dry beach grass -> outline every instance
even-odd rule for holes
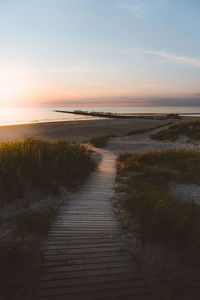
[[[0,144],[0,203],[1,207],[0,216],[0,265],[1,263],[0,276],[1,287],[0,294],[0,299],[12,300],[23,299],[31,299],[33,292],[37,290],[37,286],[39,274],[39,268],[42,261],[41,248],[48,233],[49,226],[55,217],[63,200],[67,198],[68,193],[77,188],[97,166],[89,151],[77,144],[68,143],[64,141],[56,142],[50,142],[28,138],[21,142],[8,142]]]

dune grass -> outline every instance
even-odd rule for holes
[[[91,144],[96,147],[102,148],[106,146],[108,142],[109,139],[113,137],[115,137],[115,135],[103,135],[105,136],[100,136],[90,139],[90,144]]]
[[[199,183],[200,171],[200,151],[172,150],[159,151],[134,154],[129,153],[120,155],[118,159],[117,180],[119,184],[115,191],[122,197],[119,197],[120,205],[130,213],[132,220],[136,221],[138,232],[143,240],[160,242],[170,247],[178,249],[186,249],[200,246],[200,207],[190,202],[185,202],[171,194],[168,186],[172,182]]]
[[[30,138],[26,138],[24,142],[7,142],[0,145],[0,196],[1,205],[3,205],[7,202],[16,201],[16,199],[23,196],[27,188],[30,189],[31,187],[45,189],[46,192],[53,192],[57,191],[59,186],[63,186],[70,188],[84,178],[94,169],[96,165],[89,152],[84,147],[74,144],[70,144],[64,141],[56,142],[52,143],[47,141],[38,140]]]
[[[194,120],[190,121],[187,121],[181,122],[168,128],[168,129],[161,131],[151,136],[152,139],[161,140],[169,140],[176,141],[180,136],[184,136],[188,138],[188,141],[199,141],[200,139],[200,120]]]
[[[6,299],[10,300],[17,299],[30,299],[30,295],[33,295],[37,288],[40,264],[42,263],[41,247],[47,235],[50,224],[55,217],[62,202],[67,197],[67,193],[78,187],[81,182],[96,168],[97,164],[92,157],[90,152],[78,144],[68,143],[64,141],[56,142],[51,142],[26,138],[23,143],[18,141],[10,143],[8,142],[0,144],[0,202],[1,206],[0,217],[1,230],[0,232],[5,238],[1,239],[0,246],[0,262],[1,266],[0,275],[1,286],[0,295],[0,299]],[[9,232],[9,235],[4,233]]]
[[[167,126],[165,125],[169,125],[173,122],[167,122],[169,123],[165,123],[153,126],[149,128],[145,129],[133,130],[127,133],[127,136],[129,136],[137,134],[142,134],[148,132],[152,130],[161,128]]]
[[[110,138],[115,137],[117,136],[115,135],[105,135],[103,136],[98,136],[90,139],[89,143],[93,145],[93,146],[101,148],[106,147],[107,144]],[[160,128],[165,126],[171,124],[171,122],[167,123],[164,123],[154,126],[150,128],[136,130],[132,130],[127,133],[126,136],[130,136],[136,134],[140,134],[151,131],[152,130]]]

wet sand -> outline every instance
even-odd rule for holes
[[[169,121],[138,119],[131,119],[127,120],[121,119],[103,119],[99,120],[69,121],[54,122],[31,124],[4,126],[0,126],[0,142],[18,140],[22,140],[26,137],[33,137],[35,138],[53,140],[51,141],[60,140],[75,141],[79,142],[87,140],[93,137],[107,135],[125,136],[128,132],[143,129],[147,129],[159,125],[167,123]]]

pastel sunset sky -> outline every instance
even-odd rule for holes
[[[186,105],[200,104],[200,0],[194,0],[0,0],[0,107],[31,106],[64,106],[76,104],[87,105],[137,105],[152,104],[170,105],[182,103]]]

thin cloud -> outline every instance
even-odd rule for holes
[[[118,5],[119,8],[130,11],[135,17],[141,19],[154,10],[159,6],[165,3],[168,0],[150,0],[146,1],[138,0],[131,0],[133,1],[128,1],[120,3]]]
[[[181,56],[172,54],[165,51],[150,51],[144,50],[143,53],[155,55],[160,57],[166,59],[180,63],[186,64],[191,66],[200,67],[200,58],[194,58],[185,56]]]
[[[150,8],[147,6],[149,5],[143,4],[130,5],[124,4],[119,4],[118,7],[122,9],[126,9],[131,11],[136,18],[143,18],[146,14],[150,12]]]
[[[49,101],[43,103],[44,105],[57,106],[77,106],[75,105],[83,106],[87,105],[88,106],[110,106],[110,104],[114,105],[133,106],[131,105],[138,106],[148,106],[146,105],[155,106],[176,106],[174,107],[183,106],[200,106],[200,93],[191,93],[193,94],[173,95],[166,97],[151,97],[153,96],[145,97],[128,96],[108,97],[85,98],[73,99],[60,99]]]

